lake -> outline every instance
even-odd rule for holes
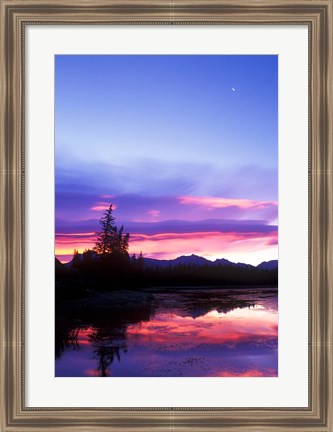
[[[118,304],[118,308],[114,307],[104,308],[94,315],[85,314],[83,318],[78,311],[62,321],[67,323],[56,326],[56,351],[55,376],[60,377],[234,377],[278,377],[278,297],[277,288],[217,288],[201,287],[189,288],[175,287],[144,290],[149,301],[140,302],[140,306],[122,311],[120,306],[126,299],[126,295],[133,302],[134,293],[126,292],[106,297],[104,303]]]

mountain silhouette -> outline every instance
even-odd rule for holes
[[[272,260],[270,261],[265,261],[258,265],[257,267],[258,269],[267,270],[272,270],[278,268],[278,260]]]
[[[278,268],[278,260],[265,261],[256,266],[244,263],[235,263],[224,258],[218,259],[211,261],[203,257],[194,254],[190,255],[183,255],[174,259],[166,260],[162,260],[150,258],[143,258],[145,268],[162,268],[175,267],[179,265],[190,265],[201,266],[210,265],[223,267],[228,266],[252,269],[256,268],[262,270],[273,270]],[[68,268],[75,267],[76,264],[84,262],[84,255],[79,253],[74,256],[72,260],[63,265]],[[95,251],[90,251],[90,259],[94,261],[99,261],[101,257]],[[56,267],[61,267],[62,265],[60,261],[56,257]]]
[[[153,267],[163,268],[174,267],[180,265],[191,265],[202,266],[206,265],[223,266],[229,266],[243,268],[255,268],[263,270],[272,270],[278,268],[278,260],[265,261],[256,266],[250,264],[242,263],[235,263],[224,258],[218,259],[211,261],[205,258],[193,254],[189,256],[183,255],[175,259],[167,260],[161,260],[150,258],[144,258],[144,264],[145,268],[155,268]]]

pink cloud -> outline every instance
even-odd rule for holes
[[[96,232],[89,232],[85,233],[57,233],[56,235],[60,237],[89,237],[96,234],[94,233]]]
[[[159,214],[160,216],[160,211],[155,209],[153,209],[146,212],[146,213],[152,217],[154,219],[158,218]]]
[[[278,237],[277,236],[270,239],[267,240],[266,244],[269,245],[278,245]]]
[[[98,202],[97,205],[94,206],[90,208],[90,210],[97,211],[103,211],[107,210],[110,206],[110,203],[108,202]],[[114,203],[112,206],[112,207],[114,211],[117,207]]]
[[[114,198],[114,195],[111,195],[106,194],[99,196],[103,199],[110,199]]]
[[[84,244],[84,245],[88,244],[90,245],[95,243],[96,235],[96,233],[83,233],[65,234],[61,234],[57,233],[56,236],[56,245],[74,245],[75,248],[78,248],[75,246]]]
[[[278,203],[275,201],[259,201],[244,199],[239,199],[216,197],[206,197],[186,196],[182,196],[177,198],[181,204],[190,205],[196,205],[211,208],[216,208],[237,207],[241,209],[261,209],[273,206],[277,206]]]
[[[170,240],[174,241],[179,239],[184,240],[198,241],[209,238],[210,239],[223,239],[224,241],[233,242],[243,240],[248,240],[261,238],[266,239],[276,238],[277,232],[272,230],[271,232],[214,232],[175,233],[165,233],[153,234],[153,235],[137,233],[131,235],[131,241],[159,241]]]

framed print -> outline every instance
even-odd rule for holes
[[[332,0],[241,3],[237,1],[195,2],[107,2],[1,1],[1,335],[1,431],[20,430],[162,430],[185,431],[237,430],[332,431],[332,418],[332,147],[333,51]]]
[[[56,302],[55,317],[56,347],[55,376],[148,377],[211,377],[278,376],[277,239],[277,92],[278,56],[168,55],[142,55],[57,55],[55,59],[55,155],[56,264],[55,269]],[[232,100],[240,90],[234,87],[219,89],[222,81],[230,81],[236,74],[239,86],[257,90],[239,102]],[[78,109],[76,102],[85,92],[90,111],[85,114]],[[131,124],[135,132],[128,135],[123,129],[115,133],[118,124]],[[93,140],[95,158],[88,161],[74,156],[89,154]],[[103,140],[107,135],[114,141],[125,142],[111,147]],[[106,128],[99,136],[96,127],[101,117]],[[244,124],[243,134],[238,137],[234,129],[238,123]],[[231,142],[239,146],[236,159],[231,150]],[[71,151],[66,134],[74,134]],[[241,189],[226,195],[232,184]],[[196,140],[201,131],[205,136],[205,147],[202,138]],[[73,126],[76,120],[81,124],[77,130]],[[266,179],[256,183],[260,177],[258,170]],[[191,123],[198,118],[198,129]],[[103,86],[97,87],[97,75]],[[92,189],[85,195],[87,184]],[[89,126],[82,132],[83,123]],[[170,125],[172,133],[164,129]],[[263,137],[257,135],[261,128]],[[157,111],[153,116],[152,105]],[[202,177],[205,172],[207,185]]]

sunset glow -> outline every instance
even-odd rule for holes
[[[130,254],[134,253],[138,255],[141,251],[145,251],[145,257],[161,259],[173,259],[179,256],[180,249],[184,255],[196,254],[211,260],[219,258],[222,256],[227,259],[234,260],[236,256],[238,261],[253,264],[255,265],[267,259],[274,259],[276,255],[277,231],[272,231],[265,233],[256,232],[244,233],[237,233],[231,232],[227,233],[213,232],[179,233],[162,233],[154,235],[150,235],[135,233],[131,234],[130,241]],[[94,244],[96,237],[95,233],[82,233],[78,234],[58,234],[56,238],[56,255],[64,261],[71,260],[74,248],[80,252],[90,248]],[[256,252],[250,255],[249,250]]]

